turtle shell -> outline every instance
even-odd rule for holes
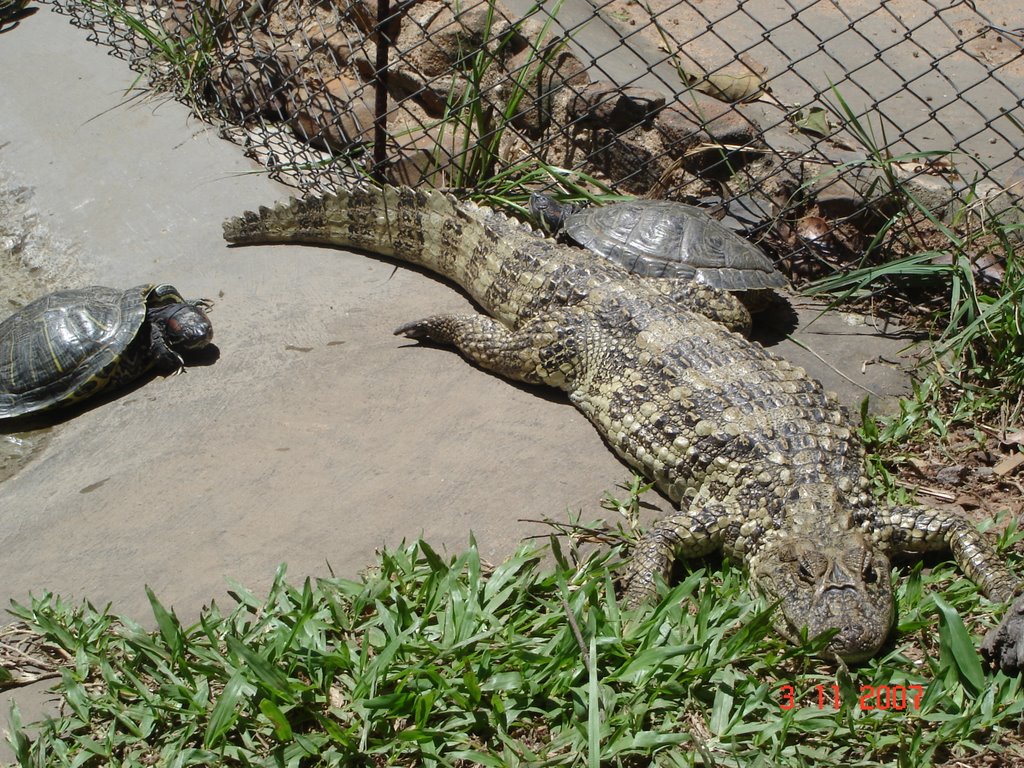
[[[68,404],[92,395],[109,385],[115,385],[136,377],[149,367],[148,344],[132,345],[146,318],[147,302],[155,286],[148,284],[126,290],[97,286],[54,292],[30,303],[0,323],[0,418],[15,417]]]
[[[566,216],[563,231],[576,243],[613,261],[639,276],[688,279],[730,291],[742,291],[784,287],[788,283],[768,257],[755,246],[721,224],[699,208],[668,200],[634,200],[583,209]]]

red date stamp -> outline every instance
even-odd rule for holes
[[[862,710],[880,710],[903,711],[908,709],[919,710],[925,690],[922,685],[883,685],[879,686],[861,685],[857,706]],[[839,686],[835,684],[829,686],[817,685],[812,689],[810,706],[816,703],[818,709],[823,710],[829,708],[836,710],[841,708],[842,703]],[[798,702],[794,685],[784,684],[778,688],[781,710],[790,710],[797,706]]]

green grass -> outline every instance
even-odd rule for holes
[[[1021,681],[985,671],[975,649],[993,609],[948,563],[895,575],[900,613],[895,643],[855,670],[823,663],[810,654],[822,640],[791,648],[771,632],[771,607],[747,593],[744,574],[728,565],[710,564],[685,576],[656,606],[634,615],[622,612],[614,597],[614,569],[623,555],[622,543],[584,554],[550,543],[522,550],[492,570],[472,545],[456,555],[442,556],[423,541],[381,555],[378,565],[360,580],[329,579],[290,585],[282,567],[265,599],[236,584],[230,609],[211,604],[194,624],[185,625],[150,592],[153,632],[128,618],[45,594],[11,611],[62,663],[56,689],[64,709],[59,717],[26,729],[11,710],[11,742],[21,766],[174,765],[720,765],[724,766],[923,765],[1010,744],[1024,712]],[[863,436],[879,455],[926,429],[942,433],[953,422],[1001,413],[1019,420],[1024,373],[1020,309],[1024,280],[1016,251],[1017,227],[991,220],[966,228],[969,207],[947,222],[927,210],[893,171],[896,162],[848,109],[843,115],[880,169],[896,209],[871,247],[881,247],[884,233],[905,221],[924,222],[946,237],[941,250],[931,246],[897,260],[866,267],[818,287],[840,295],[864,296],[889,280],[944,280],[949,297],[930,370],[898,416],[880,423],[865,418]],[[477,86],[451,105],[452,120],[483,136],[459,168],[459,181],[485,202],[521,209],[531,188],[555,185],[571,200],[608,192],[595,179],[533,161],[505,167],[498,162],[500,132],[518,108],[525,74],[505,115],[490,115],[479,91],[492,60],[484,50],[466,55]],[[993,248],[1006,258],[1006,276],[997,292],[981,290],[968,261],[979,247]],[[859,696],[881,686],[921,686],[921,700],[902,711],[863,708]],[[205,44],[162,50],[189,92],[202,78]],[[635,517],[640,486],[635,483],[628,498],[612,505]],[[1018,570],[1020,561],[1008,551],[1019,535],[1010,527],[1000,540],[1005,555]],[[931,263],[943,249],[953,256],[948,266]],[[830,708],[836,690],[842,706]]]
[[[459,554],[443,556],[422,541],[381,554],[378,565],[359,580],[329,579],[290,585],[281,567],[265,599],[233,584],[231,609],[212,604],[187,627],[150,592],[155,632],[124,617],[45,594],[11,611],[65,662],[56,688],[63,714],[26,730],[12,709],[10,739],[21,766],[189,765],[672,766],[921,765],[998,746],[1024,713],[1021,681],[984,671],[967,628],[989,623],[987,606],[948,563],[898,579],[900,618],[896,644],[859,669],[836,668],[809,656],[814,644],[796,648],[781,644],[770,628],[771,608],[748,594],[741,571],[721,564],[693,570],[653,608],[626,614],[614,599],[613,582],[622,544],[584,554],[552,537],[545,545],[525,547],[493,569],[483,563],[473,542]],[[864,709],[860,700],[871,688],[912,687],[906,710]],[[1018,536],[1011,532],[1000,543],[1007,548]]]
[[[552,45],[546,42],[561,6],[560,0],[545,11],[546,19],[536,39],[530,42],[530,54],[526,62],[501,85],[510,91],[496,110],[487,84],[491,71],[500,68],[514,37],[519,34],[519,24],[514,25],[499,38],[493,32],[499,7],[495,0],[488,0],[481,46],[460,52],[456,69],[464,74],[460,89],[454,85],[446,104],[445,113],[437,125],[439,136],[451,134],[460,142],[454,158],[445,170],[448,186],[467,189],[493,185],[496,175],[510,172],[498,154],[502,138],[511,127],[524,99],[528,96],[527,84],[538,77],[564,43]],[[538,9],[534,5],[522,17],[531,18]],[[536,161],[530,160],[523,165],[531,169]]]

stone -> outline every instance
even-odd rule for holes
[[[222,49],[223,57],[211,67],[207,81],[207,96],[214,104],[222,117],[243,122],[262,116],[280,119],[287,115],[289,105],[285,86],[286,76],[285,72],[286,66],[262,37],[254,36],[251,40],[240,43],[232,42],[225,44]]]
[[[398,103],[410,98],[419,103],[427,115],[437,118],[443,116],[453,84],[453,77],[445,77],[428,79],[421,76],[416,70],[403,66],[398,62],[389,68],[387,85],[389,96]],[[367,82],[372,82],[376,72],[374,63],[363,54],[352,57],[352,63],[359,75]]]
[[[355,145],[372,141],[374,116],[374,89],[349,78],[335,77],[316,90],[311,92],[309,85],[296,88],[296,101],[300,104],[291,119],[291,127],[296,136],[316,147],[333,151],[346,151]]]
[[[411,126],[403,135],[404,143],[388,152],[389,158],[385,174],[392,183],[415,187],[421,183],[436,186],[460,186],[463,180],[457,177],[457,169],[468,162],[467,154],[473,152],[480,139],[464,128],[442,130],[433,128],[418,131]]]
[[[525,48],[510,59],[508,65],[510,83],[517,83],[524,93],[512,118],[513,125],[534,137],[539,136],[552,122],[554,111],[554,97],[562,89],[567,87],[578,89],[586,87],[591,82],[584,65],[560,40],[539,51],[532,47]],[[509,85],[505,88],[513,92],[513,86]],[[506,101],[512,94],[506,94]]]
[[[627,131],[635,126],[647,123],[665,106],[666,98],[661,92],[634,86],[621,87],[607,81],[592,82],[580,90],[570,103],[568,118],[579,128],[606,128],[616,131]]]
[[[437,0],[427,0],[412,7],[404,20],[394,50],[404,52],[402,59],[406,66],[428,78],[440,76],[455,70],[466,70],[472,66],[477,52],[484,49],[496,55],[499,42],[511,35],[513,39],[503,46],[511,51],[521,49],[526,43],[515,27],[513,14],[495,0],[475,0],[456,6]]]
[[[203,38],[212,33],[220,38],[226,32],[230,32],[231,25],[244,14],[246,4],[241,0],[173,0],[165,13],[161,23],[165,31],[173,37],[181,39],[196,38]]]
[[[654,132],[638,127],[623,134],[610,130],[595,131],[593,141],[585,148],[588,159],[588,173],[598,172],[606,178],[618,180],[617,188],[621,191],[645,196],[667,171],[670,159],[665,156]]]
[[[756,124],[748,118],[735,106],[723,103],[698,91],[690,90],[659,113],[655,121],[656,128],[662,133],[665,143],[670,149],[678,145],[684,149],[706,140],[733,145],[745,145],[755,142],[760,132]]]

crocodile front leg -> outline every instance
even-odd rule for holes
[[[657,575],[667,582],[674,561],[679,557],[686,558],[700,557],[721,548],[725,526],[720,517],[712,515],[694,515],[683,513],[658,520],[642,535],[632,553],[623,580],[625,602],[628,607],[634,608],[644,603],[655,593]]]
[[[949,550],[966,577],[975,582],[989,599],[996,602],[1008,602],[1019,591],[1020,583],[1003,563],[995,551],[982,534],[961,515],[951,512],[918,507],[901,506],[893,508],[887,517],[888,522],[881,531],[883,542],[891,554],[907,553],[920,554],[932,551]]]
[[[917,553],[948,548],[965,575],[979,585],[983,593],[993,601],[1003,602],[1011,600],[1021,589],[1021,585],[1016,578],[1005,566],[987,540],[971,525],[959,515],[921,508],[897,507],[891,514],[893,548],[897,551]],[[1024,669],[1024,596],[1020,596],[1008,609],[1001,623],[987,634],[980,649],[985,659],[1008,675],[1020,674]]]
[[[427,340],[454,347],[465,357],[483,368],[508,378],[533,384],[545,384],[566,390],[571,388],[583,365],[584,351],[581,336],[582,324],[569,310],[561,310],[534,319],[514,331],[486,315],[439,315],[403,325],[393,333],[414,339]]]

